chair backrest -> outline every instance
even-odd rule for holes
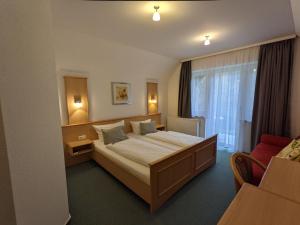
[[[244,183],[249,183],[255,185],[253,182],[252,166],[253,164],[254,163],[259,166],[262,170],[266,171],[266,166],[251,156],[247,154],[238,152],[239,153],[234,153],[231,157],[231,168],[232,168],[235,180],[236,189],[237,193],[238,191],[243,184]]]

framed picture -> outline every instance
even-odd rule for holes
[[[129,83],[117,82],[113,82],[111,83],[112,91],[112,104],[116,105],[123,104],[130,104],[131,98],[131,86]]]

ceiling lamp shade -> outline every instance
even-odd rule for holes
[[[205,37],[204,44],[205,46],[210,45],[210,40],[208,35],[206,36]]]
[[[160,6],[154,6],[155,12],[153,14],[153,18],[152,16],[153,21],[157,22],[160,21],[160,15],[158,11],[159,7]]]

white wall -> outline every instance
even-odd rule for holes
[[[88,76],[88,85],[90,116],[90,120],[95,120],[137,115],[142,115],[146,113],[146,83],[147,79],[157,79],[159,82],[159,110],[163,115],[167,115],[167,93],[168,77],[176,62],[174,59],[169,58],[139,49],[123,45],[118,43],[105,40],[89,35],[61,29],[55,29],[55,50],[59,84],[59,90],[62,118],[62,124],[66,124],[67,119],[66,108],[64,93],[64,85],[62,77],[66,71],[72,70],[76,72],[79,71],[84,75]],[[128,105],[112,105],[111,88],[111,82],[126,82],[131,83],[132,91],[132,104]]]
[[[299,89],[300,83],[300,38],[297,38],[296,41],[295,45],[294,62],[294,68],[292,82],[291,104],[291,133],[293,137],[296,137],[300,135],[300,87]]]
[[[56,79],[53,40],[51,29],[51,23],[50,6],[48,0],[6,0],[0,2],[0,41],[1,56],[0,63],[0,92],[6,141],[11,178],[16,219],[18,225],[64,225],[69,215],[65,170],[60,122]]]
[[[168,84],[168,115],[171,116],[177,116],[178,114],[178,101],[179,83],[180,73],[181,67],[181,63],[178,63],[175,68],[172,74],[169,79]]]

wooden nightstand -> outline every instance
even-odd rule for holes
[[[165,126],[160,124],[158,125],[156,125],[156,129],[162,131],[166,130],[165,129]]]
[[[86,139],[84,140],[69,142],[67,144],[68,151],[71,156],[77,156],[88,153],[93,151],[93,143],[90,139]]]

